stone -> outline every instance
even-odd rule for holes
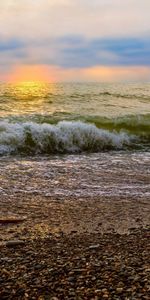
[[[91,250],[99,248],[100,246],[98,243],[97,245],[93,245],[89,246],[89,250]]]
[[[25,221],[27,219],[25,218],[0,218],[0,224],[5,224],[3,225],[11,223],[14,224],[20,223]]]
[[[73,277],[69,277],[68,280],[70,282],[74,282],[75,280],[75,278]]]
[[[5,245],[8,247],[14,247],[19,245],[23,245],[26,243],[22,240],[9,240],[11,241],[7,241]]]
[[[103,293],[107,293],[108,292],[106,288],[103,288],[102,291]]]
[[[117,293],[122,293],[123,289],[122,287],[119,287],[116,289]]]
[[[105,299],[108,299],[109,297],[109,295],[107,294],[103,294],[103,296],[101,296]]]

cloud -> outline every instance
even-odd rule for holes
[[[26,44],[22,39],[21,41],[13,39],[4,42],[0,42],[1,62],[7,64],[21,63],[35,65],[33,64],[38,64],[57,65],[64,68],[81,68],[90,67],[98,65],[107,65],[105,66],[114,65],[150,65],[150,38],[128,38],[94,39],[88,39],[84,37],[78,36],[67,36],[69,37],[54,38],[40,41],[26,41]]]
[[[51,82],[59,81],[60,82],[70,82],[68,81],[77,82],[90,82],[94,81],[99,82],[111,82],[134,81],[150,81],[150,67],[136,66],[132,67],[120,66],[100,66],[85,68],[74,68],[64,69],[64,68],[52,65],[53,66],[41,65],[34,65],[33,67],[26,65],[27,66],[21,65],[23,66],[17,66],[11,70],[9,76],[5,74],[5,79],[8,81],[15,82],[21,80],[35,80],[35,79],[39,80],[44,79],[44,81]],[[29,77],[28,75],[29,72]]]
[[[90,77],[91,82],[92,81],[113,82],[117,82],[126,81],[130,82],[131,81],[150,81],[150,67],[142,66],[114,66],[110,67],[102,66],[97,66],[95,67],[88,68],[82,71],[84,72],[83,77],[85,81],[88,81]]]
[[[128,0],[124,1],[116,0],[51,0],[0,0],[0,67],[1,73],[16,65],[23,64],[55,66],[60,70],[64,69],[77,70],[81,69],[94,68],[101,65],[106,67],[123,66],[150,66],[150,17],[149,19],[150,4],[150,0]]]
[[[148,34],[150,33],[150,17],[149,19],[150,4],[150,0],[128,0],[124,1],[116,0],[95,0],[91,1],[87,0],[61,0],[20,0],[22,1],[14,0],[13,1],[7,0],[0,0],[0,20],[3,36],[15,36],[33,39],[37,39],[44,38],[68,35],[82,35],[89,38],[96,37],[103,38],[101,37],[128,36],[138,36]]]
[[[3,41],[2,39],[0,42],[0,52],[10,50],[15,50],[19,48],[22,48],[23,46],[23,44],[20,40],[16,39],[12,39],[14,38],[4,41],[6,40]]]

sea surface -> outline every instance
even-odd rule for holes
[[[149,186],[150,166],[150,83],[124,84],[78,83],[56,83],[47,84],[30,82],[17,84],[0,84],[0,169],[1,177],[0,196],[8,193],[21,191],[60,195],[66,198],[70,195],[83,196],[100,195],[113,196],[129,195],[149,198],[150,192]],[[19,171],[22,176],[19,178]],[[28,171],[30,174],[28,179]]]

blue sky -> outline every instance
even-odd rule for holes
[[[6,80],[20,67],[32,66],[45,67],[47,71],[54,74],[54,78],[59,81],[77,80],[81,81],[90,80],[102,81],[125,80],[150,80],[150,0],[95,0],[91,1],[87,0],[29,0],[0,0],[0,80]]]

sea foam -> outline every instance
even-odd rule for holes
[[[45,124],[39,124],[34,122],[16,123],[11,123],[8,121],[0,121],[0,155],[17,154],[35,154],[68,153],[78,153],[86,151],[92,152],[96,152],[105,150],[109,150],[113,149],[118,150],[129,148],[133,144],[136,139],[134,135],[129,135],[123,131],[119,133],[97,128],[95,125],[84,123],[79,121],[75,122],[63,121],[55,125]]]

